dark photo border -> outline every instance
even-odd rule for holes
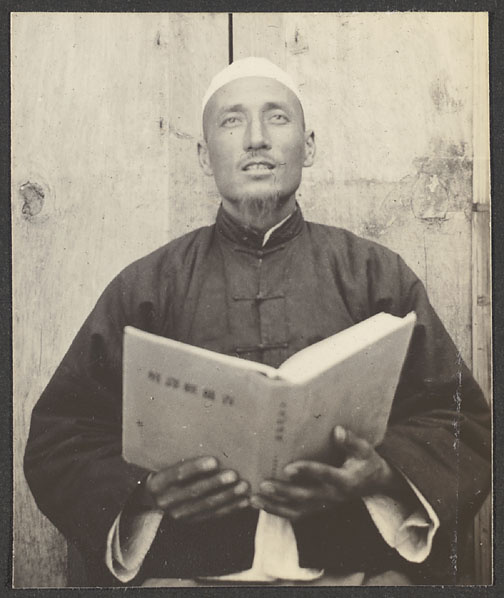
[[[256,597],[279,595],[287,597],[308,596],[326,597],[347,596],[362,598],[370,596],[398,597],[423,596],[504,596],[503,569],[503,528],[502,523],[504,451],[502,425],[504,421],[503,404],[499,399],[503,386],[504,321],[502,299],[504,292],[503,252],[504,186],[504,55],[504,2],[468,0],[399,2],[371,0],[303,2],[295,0],[272,3],[261,0],[248,1],[142,0],[38,0],[15,1],[5,0],[0,4],[0,138],[1,142],[0,163],[1,200],[0,219],[0,353],[1,357],[0,384],[2,391],[0,426],[0,441],[3,477],[0,487],[1,546],[3,581],[1,595],[12,592],[12,358],[11,335],[12,331],[10,179],[10,11],[69,12],[270,12],[273,7],[274,12],[405,11],[488,11],[490,27],[490,82],[491,160],[493,312],[494,454],[494,587],[397,587],[363,588],[325,587],[315,588],[278,587],[184,588],[127,588],[128,595],[171,596],[211,596]],[[16,594],[27,596],[67,596],[69,592],[92,592],[99,597],[125,591],[120,589],[61,589],[15,590]]]

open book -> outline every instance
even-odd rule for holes
[[[256,489],[263,479],[281,477],[283,466],[297,459],[312,459],[330,462],[333,427],[340,423],[376,446],[384,436],[392,402],[416,318],[413,312],[403,318],[381,313],[304,349],[289,358],[278,369],[259,363],[217,353],[158,336],[130,327],[125,327],[123,366],[123,456],[127,461],[155,471],[184,459],[207,455],[215,456],[224,468],[233,468]]]

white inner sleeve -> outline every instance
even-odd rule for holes
[[[108,534],[105,559],[107,567],[118,580],[124,583],[131,581],[138,573],[148,551],[154,540],[163,516],[163,512],[158,510],[151,510],[138,515],[132,520],[131,535],[125,542],[120,542],[119,526],[121,514],[117,516]]]
[[[440,524],[439,519],[432,507],[412,482],[405,475],[401,474],[412,489],[418,500],[416,508],[412,511],[403,504],[387,496],[378,494],[362,498],[378,530],[389,546],[396,549],[400,556],[413,563],[421,563],[428,557],[431,551],[434,536]]]

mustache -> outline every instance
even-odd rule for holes
[[[245,154],[238,162],[238,166],[242,169],[246,167],[251,164],[258,163],[264,163],[269,166],[273,167],[285,165],[285,162],[280,162],[266,152],[262,151],[250,151]]]

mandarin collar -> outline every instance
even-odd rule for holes
[[[274,230],[263,248],[263,243],[264,233],[243,225],[237,221],[225,211],[221,203],[216,218],[216,226],[219,233],[227,240],[235,244],[252,249],[271,249],[291,240],[299,234],[303,228],[304,220],[300,207],[297,203],[294,211],[286,221],[281,226]]]

